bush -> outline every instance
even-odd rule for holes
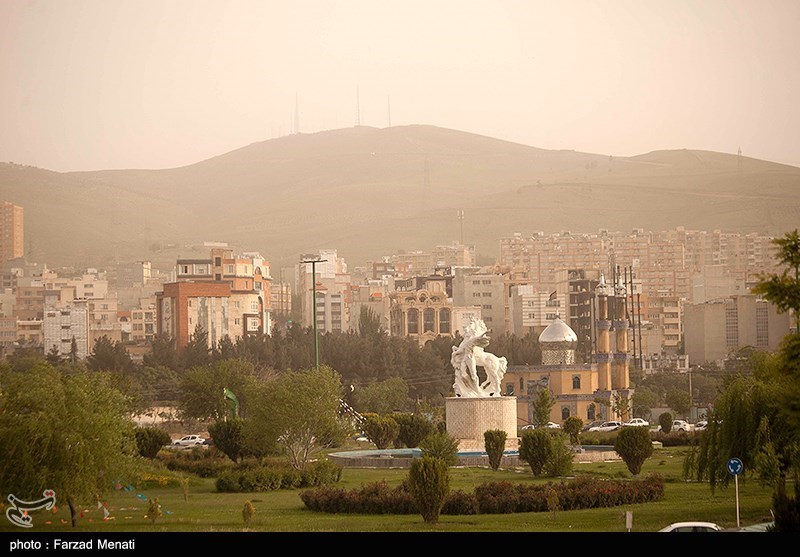
[[[408,482],[408,487],[412,497],[425,523],[436,523],[449,492],[449,477],[446,463],[441,459],[429,456],[422,456],[421,458],[413,460],[409,471]]]
[[[447,466],[454,466],[458,464],[458,453],[459,441],[448,433],[436,431],[425,438],[419,443],[419,447],[423,456],[428,456],[438,458],[444,461]]]
[[[244,454],[244,443],[243,426],[241,420],[235,420],[219,421],[215,422],[209,426],[208,430],[210,435],[214,441],[214,446],[234,462],[238,462]]]
[[[569,435],[571,443],[575,445],[580,444],[580,434],[584,425],[583,420],[575,416],[569,416],[564,422],[562,426],[563,432]]]
[[[441,508],[441,514],[453,515],[494,514],[525,512],[552,512],[552,501],[557,500],[559,509],[564,511],[618,506],[659,501],[664,495],[664,480],[660,475],[652,474],[642,480],[610,480],[581,477],[571,481],[533,485],[512,483],[507,481],[482,484],[476,487],[472,494],[456,490],[449,494]],[[410,480],[392,489],[383,481],[353,490],[348,490],[324,486],[304,491],[299,496],[309,510],[332,513],[403,514],[420,512],[410,493]]]
[[[135,439],[139,453],[142,457],[154,459],[163,446],[171,444],[171,437],[167,432],[159,428],[147,427],[135,427]]]
[[[565,433],[556,431],[557,432],[548,432],[551,438],[550,454],[544,465],[542,471],[544,475],[549,477],[566,476],[571,473],[574,459],[574,455],[573,450],[569,442],[569,437]]]
[[[219,475],[215,485],[218,492],[236,493],[241,492],[264,492],[282,489],[291,489],[326,485],[337,482],[341,479],[342,467],[328,460],[319,460],[308,466],[302,472],[285,465],[275,466],[268,466],[244,464],[226,471]]]
[[[624,427],[620,429],[614,445],[614,449],[622,458],[630,472],[636,477],[640,472],[643,464],[653,453],[653,445],[649,430],[648,428],[636,426],[634,427]]]
[[[660,414],[658,420],[659,425],[662,432],[666,434],[670,433],[672,426],[673,418],[672,414],[668,412],[663,412],[665,413]]]
[[[400,413],[392,416],[397,423],[399,428],[395,446],[398,448],[408,447],[409,448],[417,448],[422,440],[435,431],[435,425],[429,420],[420,414]]]
[[[189,473],[204,478],[217,477],[223,472],[230,469],[234,466],[233,462],[215,452],[208,450],[199,449],[195,450],[178,452],[170,451],[165,451],[160,454],[158,458],[165,465],[168,470]]]
[[[503,430],[496,429],[492,430],[484,431],[484,445],[489,461],[491,469],[497,471],[501,463],[502,457],[505,450],[505,445],[507,437],[507,433]]]
[[[378,449],[385,449],[393,444],[399,433],[399,427],[397,422],[390,416],[381,416],[374,413],[364,414],[365,421],[362,426],[364,434],[375,444]]]
[[[524,430],[520,440],[519,458],[530,465],[534,476],[540,476],[545,465],[550,458],[552,453],[552,435],[545,429]]]

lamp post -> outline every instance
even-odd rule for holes
[[[300,263],[305,264],[311,264],[312,268],[312,293],[313,315],[314,350],[315,362],[315,367],[316,371],[319,371],[318,341],[317,326],[317,315],[316,292],[316,274],[315,272],[316,264],[327,261],[321,259],[317,256],[307,256],[302,259]],[[313,259],[309,259],[308,257],[314,257]]]

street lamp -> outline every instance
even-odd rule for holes
[[[312,268],[312,292],[313,314],[314,349],[315,361],[315,367],[316,371],[319,371],[318,338],[317,329],[317,313],[316,290],[316,274],[315,269],[317,263],[326,262],[327,260],[320,259],[319,256],[311,255],[313,256],[304,256],[306,257],[299,262],[302,264],[311,264]],[[313,259],[309,259],[309,257],[313,257]]]

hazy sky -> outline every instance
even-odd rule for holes
[[[688,148],[721,151],[800,165],[800,1],[794,0],[181,0],[0,0],[0,159],[61,171],[115,168],[165,168],[185,165],[292,131],[297,97],[300,133],[354,126],[360,109],[360,124],[371,126],[430,124],[501,138],[537,147],[627,156],[659,149]]]

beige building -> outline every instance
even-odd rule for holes
[[[754,295],[743,295],[721,298],[698,304],[686,304],[685,309],[684,329],[685,339],[685,351],[693,365],[711,361],[722,364],[731,352],[747,346],[769,351],[777,350],[783,338],[791,332],[791,322],[789,313],[779,313],[777,307],[771,303]]]
[[[20,258],[24,256],[24,208],[7,201],[2,201],[0,204],[0,263],[16,258]]]
[[[45,353],[49,353],[53,348],[57,349],[60,356],[67,357],[71,354],[73,338],[75,341],[77,358],[82,360],[87,357],[91,349],[89,331],[88,304],[86,300],[71,300],[64,308],[47,308],[44,313],[43,326],[43,339]]]

